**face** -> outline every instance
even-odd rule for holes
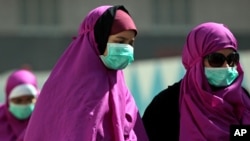
[[[29,95],[25,95],[23,96],[22,96],[14,98],[13,98],[9,101],[16,104],[20,104],[24,105],[34,103],[36,102],[36,98],[33,96]]]
[[[233,49],[229,49],[229,48],[227,49],[222,49],[218,51],[215,52],[215,54],[211,53],[211,54],[205,57],[204,62],[204,66],[207,67],[228,67],[228,66],[232,67],[236,65],[239,61],[239,57],[238,53],[236,53]]]
[[[131,30],[126,30],[128,31],[125,31],[112,35],[109,36],[108,43],[112,43],[127,44],[131,44],[129,45],[133,46],[135,39],[135,32]],[[106,56],[108,52],[107,53],[107,49],[106,47],[104,54],[102,55]]]

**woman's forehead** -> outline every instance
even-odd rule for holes
[[[224,48],[226,49],[221,49],[215,52],[225,54],[231,53],[236,51],[235,50],[231,48]]]

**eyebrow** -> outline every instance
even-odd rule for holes
[[[128,40],[130,39],[120,36],[115,37],[123,40]],[[134,40],[134,39],[135,38],[131,39]]]

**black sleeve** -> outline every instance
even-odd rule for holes
[[[180,82],[178,82],[173,85],[162,91],[157,95],[154,98],[148,106],[145,111],[142,118],[146,131],[150,140],[151,141],[166,141],[167,139],[171,139],[171,141],[178,141],[179,131],[179,98]]]
[[[242,88],[243,90],[250,99],[250,95],[247,89],[243,87]]]

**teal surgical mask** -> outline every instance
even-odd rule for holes
[[[210,84],[214,86],[220,87],[224,86],[228,86],[232,84],[231,83],[238,77],[238,72],[236,68],[237,67],[230,67],[214,68],[209,68],[205,67],[205,74],[207,79],[209,83]]]
[[[107,46],[108,52],[107,56],[101,55],[101,59],[105,65],[107,67],[111,69],[118,70],[126,68],[128,65],[134,61],[133,52],[133,47],[131,45],[127,44],[111,43],[107,43]]]
[[[34,109],[34,103],[24,105],[12,103],[10,103],[9,108],[9,110],[12,114],[14,116],[18,119],[22,120],[26,119],[30,116]]]

